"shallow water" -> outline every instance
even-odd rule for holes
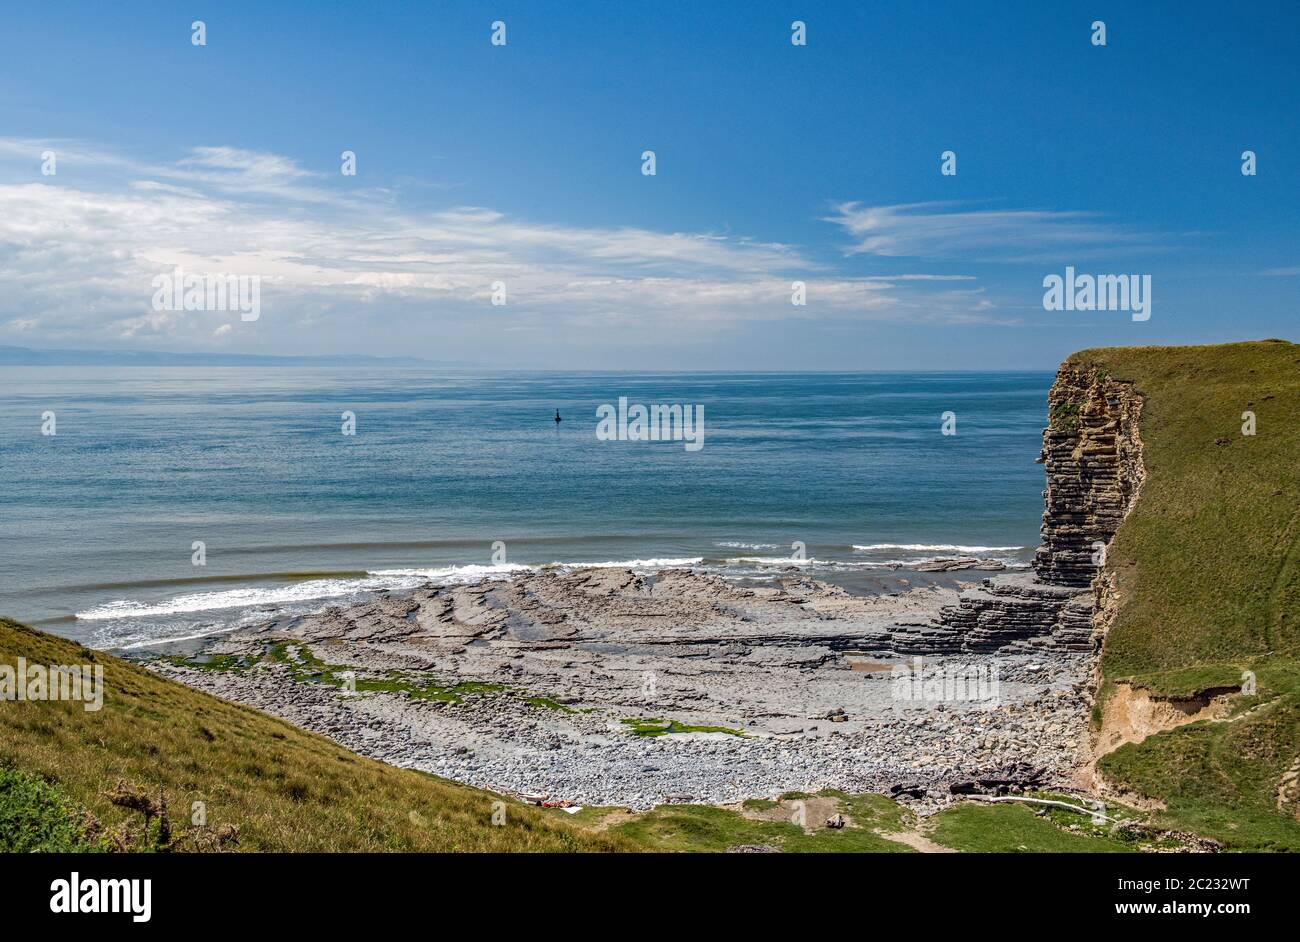
[[[0,372],[0,448],[6,485],[0,493],[0,612],[104,648],[206,634],[280,613],[312,610],[382,589],[508,575],[515,567],[567,563],[703,566],[731,576],[766,576],[787,568],[865,587],[897,565],[941,555],[975,554],[1023,566],[1037,541],[1043,474],[1035,463],[1051,373],[751,374],[476,373],[414,370],[225,368],[83,369],[9,367]],[[689,452],[682,442],[598,441],[596,409],[623,396],[634,402],[704,405],[705,447]],[[41,435],[41,415],[55,411],[57,435]],[[957,416],[957,435],[939,434],[945,411]],[[356,413],[356,435],[341,434],[343,411]],[[206,565],[192,564],[195,541],[205,544]]]

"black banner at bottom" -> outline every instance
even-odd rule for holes
[[[0,884],[8,928],[32,922],[95,924],[128,932],[256,919],[257,926],[331,930],[466,909],[488,918],[567,915],[622,925],[638,910],[647,918],[686,918],[676,907],[694,898],[702,907],[690,906],[693,929],[716,919],[733,931],[737,921],[767,920],[772,907],[904,916],[924,926],[979,927],[981,918],[1042,915],[1084,926],[1113,921],[1182,926],[1194,920],[1226,931],[1262,915],[1277,919],[1293,905],[1294,861],[1282,855],[622,855],[618,856],[446,855],[37,855],[0,857]],[[544,909],[518,910],[523,901],[539,903]]]

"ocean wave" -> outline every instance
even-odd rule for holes
[[[488,579],[505,579],[520,573],[551,569],[616,568],[651,570],[697,566],[736,574],[789,567],[819,570],[890,569],[907,568],[946,557],[925,555],[874,560],[837,560],[775,556],[743,556],[705,561],[704,557],[669,557],[597,561],[570,561],[528,565],[511,563],[454,565],[442,567],[371,570],[357,576],[308,579],[275,586],[263,586],[184,593],[170,598],[148,601],[116,600],[74,613],[77,621],[102,621],[165,617],[221,610],[274,608],[333,599],[345,599],[378,592],[414,589],[430,583],[448,585],[463,584]],[[949,550],[966,554],[1019,549],[1024,547],[965,546],[948,544],[877,544],[857,550],[892,548],[901,549]],[[1008,556],[999,558],[1010,569],[1027,568],[1027,564]]]
[[[481,579],[502,578],[515,573],[534,570],[540,567],[519,564],[502,563],[487,565],[472,564],[428,569],[414,568],[368,571],[367,576],[382,578],[411,578],[426,581],[442,581],[453,583],[477,581]]]
[[[78,619],[90,621],[165,616],[214,610],[291,604],[299,602],[341,597],[367,592],[416,587],[423,581],[414,577],[393,577],[354,579],[335,579],[313,580],[275,587],[252,587],[222,591],[187,593],[169,599],[149,602],[116,600],[75,614]]]
[[[941,560],[951,560],[953,556],[927,556],[905,559],[895,559],[863,562],[858,565],[867,568],[908,568],[923,564],[937,562]],[[995,561],[1001,563],[1008,569],[1030,569],[1030,564],[1003,557],[989,557]]]
[[[827,561],[822,561],[812,558],[784,557],[759,557],[743,557],[729,558],[724,561],[728,564],[733,565],[745,563],[762,566],[796,566],[801,567],[817,565],[827,565]]]
[[[739,557],[725,560],[724,575],[739,576],[755,570],[796,566],[802,568],[810,568],[815,572],[892,570],[913,568],[919,565],[955,557],[950,556],[925,556],[876,560],[840,560],[811,558],[803,560],[784,557]],[[1028,569],[1031,565],[1011,557],[987,557],[1001,563],[1009,570]]]
[[[545,566],[516,564],[466,565],[435,568],[413,568],[373,570],[358,578],[308,580],[285,585],[187,593],[156,601],[115,600],[74,614],[77,620],[92,621],[151,618],[230,609],[258,608],[357,596],[382,591],[413,589],[431,582],[448,585],[475,582],[486,579],[503,579],[515,574],[549,568],[608,568],[653,569],[697,565],[703,562],[703,557],[657,558],[609,561],[552,563]]]
[[[1025,550],[1026,546],[998,546],[943,544],[912,544],[878,543],[865,545],[853,545],[853,551],[876,551],[890,549],[925,552],[933,552],[944,551],[964,553],[1001,552]]]
[[[550,564],[550,567],[575,569],[582,568],[621,568],[636,569],[669,568],[697,565],[703,563],[703,557],[690,557],[688,558],[656,558],[614,561],[590,562],[559,562]]]
[[[725,548],[748,549],[756,550],[767,549],[779,549],[779,544],[763,543],[754,543],[739,541],[723,541],[714,543],[715,546]]]
[[[431,580],[452,580],[489,578],[523,572],[550,569],[615,568],[641,569],[681,567],[702,564],[703,557],[683,558],[657,558],[603,561],[555,561],[544,564],[527,564],[464,565],[433,569],[403,569],[370,571],[369,576],[416,576]]]

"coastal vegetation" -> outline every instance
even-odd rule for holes
[[[1126,853],[1186,846],[1177,838],[1149,825],[1144,812],[1108,804],[1107,815],[1122,822],[1094,821],[1090,815],[1051,806],[962,802],[927,818],[884,796],[873,794],[853,795],[833,789],[815,793],[791,792],[772,799],[751,799],[738,806],[666,805],[638,814],[615,808],[587,808],[575,816],[577,823],[627,837],[651,850],[687,852],[749,851],[838,853],[855,852],[992,852],[1007,853],[1058,852]],[[1041,792],[1037,797],[1078,806],[1078,797]]]
[[[1242,849],[1300,850],[1300,552],[1300,346],[1280,340],[1199,347],[1157,347],[1084,350],[1067,362],[1131,384],[1144,399],[1140,423],[1146,476],[1139,498],[1107,549],[1107,567],[1114,577],[1116,605],[1103,648],[1097,723],[1120,684],[1187,709],[1224,690],[1239,691],[1225,715],[1201,719],[1124,745],[1100,759],[1099,770],[1111,787],[1164,805],[1156,818]]]
[[[192,849],[193,819],[201,817],[207,830],[229,836],[223,844],[199,844],[198,848],[262,851],[604,851],[633,849],[636,845],[619,835],[588,832],[528,805],[416,771],[396,768],[355,754],[321,737],[259,712],[160,677],[143,667],[7,620],[0,620],[0,663],[76,664],[88,659],[104,667],[105,693],[102,709],[89,713],[80,702],[36,701],[0,705],[0,827],[0,850],[71,849],[91,845],[87,835],[100,834],[121,850]],[[173,834],[188,841],[161,849],[153,840],[111,840],[139,830],[141,811],[160,799],[170,811]],[[492,824],[494,812],[504,808],[503,824]]]
[[[265,661],[286,665],[294,682],[324,684],[357,693],[375,691],[404,694],[416,699],[459,702],[464,695],[505,690],[502,684],[467,681],[444,686],[397,670],[384,671],[382,676],[359,676],[351,667],[328,663],[313,654],[306,644],[277,641],[268,645],[261,655],[230,654],[167,655],[159,658],[171,664],[203,670],[245,672]],[[537,705],[551,705],[540,703],[547,698],[532,698],[529,702],[537,701]]]
[[[630,727],[635,735],[652,737],[672,734],[695,733],[720,733],[741,737],[745,734],[739,730],[721,726],[697,725],[684,724],[670,719],[639,717],[622,718],[622,723]]]

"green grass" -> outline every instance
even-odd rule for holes
[[[1147,832],[1114,830],[1109,823],[1093,825],[1089,816],[1062,809],[1047,808],[1041,815],[1023,804],[962,803],[942,812],[923,825],[910,810],[878,794],[853,795],[829,789],[814,794],[791,793],[780,801],[752,799],[742,803],[744,813],[727,808],[695,805],[665,805],[613,826],[608,830],[652,849],[673,852],[720,852],[743,845],[760,845],[783,853],[912,853],[915,849],[888,836],[920,830],[931,842],[952,850],[975,852],[1135,852],[1154,841]],[[791,820],[798,802],[830,798],[829,806],[852,822],[842,829],[824,828],[810,807],[805,807],[807,829]],[[1110,807],[1106,813],[1125,819],[1139,819],[1135,812]],[[602,809],[587,819],[594,822],[606,812]],[[1070,796],[1042,795],[1070,801]]]
[[[1244,659],[1233,663],[1211,663],[1165,671],[1159,671],[1117,678],[1137,689],[1142,689],[1157,693],[1162,697],[1179,698],[1191,698],[1209,691],[1227,691],[1234,690],[1242,685],[1242,676],[1245,671],[1260,666],[1252,659]]]
[[[54,852],[58,853],[91,851],[97,849],[78,819],[78,808],[57,786],[31,773],[6,765],[0,765],[0,853]]]
[[[261,656],[207,654],[195,656],[164,655],[160,659],[169,663],[207,670],[245,672],[263,661],[287,665],[295,682],[325,684],[344,690],[350,686],[356,693],[371,692],[403,693],[415,699],[461,702],[465,696],[481,693],[507,691],[509,687],[503,684],[465,680],[449,686],[435,683],[427,678],[415,678],[400,670],[385,671],[382,677],[359,676],[355,670],[347,665],[328,663],[314,655],[307,644],[280,640],[272,642]],[[563,712],[578,712],[547,697],[530,697],[525,700],[532,705]]]
[[[276,641],[270,647],[265,657],[288,666],[295,682],[328,684],[343,689],[349,687],[357,693],[370,692],[404,693],[413,698],[449,702],[461,702],[464,696],[477,693],[505,691],[506,685],[491,683],[467,681],[448,686],[439,685],[429,680],[412,678],[400,671],[390,669],[380,678],[360,676],[349,666],[326,663],[314,655],[306,644],[282,641]],[[350,678],[344,675],[350,672],[354,675]]]
[[[1215,687],[1240,686],[1245,669],[1258,675],[1260,711],[1234,723],[1201,722],[1153,736],[1103,758],[1099,768],[1113,782],[1168,804],[1164,823],[1194,829],[1241,849],[1300,849],[1300,825],[1293,807],[1279,814],[1275,794],[1281,775],[1300,752],[1300,346],[1279,340],[1205,347],[1114,348],[1082,351],[1067,362],[1133,383],[1145,399],[1140,426],[1148,478],[1137,502],[1107,549],[1107,566],[1114,571],[1121,603],[1104,645],[1102,697],[1121,679],[1164,696],[1185,697]],[[1242,435],[1243,413],[1256,413],[1256,435]]]
[[[874,794],[850,795],[839,791],[828,790],[819,793],[823,796],[835,796],[841,798],[841,808],[856,821],[884,832],[896,832],[915,827],[916,817],[896,802],[882,795]]]
[[[744,733],[740,730],[718,726],[702,726],[682,724],[674,720],[666,720],[658,718],[631,717],[620,720],[624,724],[630,726],[634,734],[640,736],[653,737],[671,734],[690,733],[723,733],[744,738]]]
[[[1202,721],[1157,734],[1137,744],[1126,745],[1104,757],[1099,765],[1107,778],[1140,793],[1160,798],[1168,808],[1154,820],[1216,839],[1231,849],[1263,851],[1300,851],[1300,824],[1293,816],[1277,812],[1278,781],[1300,754],[1300,681],[1293,662],[1274,660],[1258,665],[1258,692],[1237,705],[1235,713],[1246,718],[1227,722]]]
[[[1082,351],[1068,362],[1107,370],[1114,379],[1133,382],[1146,399],[1140,424],[1148,477],[1140,498],[1107,550],[1108,565],[1115,569],[1125,602],[1107,639],[1103,666],[1108,677],[1149,674],[1216,664],[1234,665],[1245,657],[1300,657],[1300,346],[1279,341],[1200,347],[1122,348]],[[1243,411],[1257,413],[1256,435],[1241,434]]]
[[[1129,852],[1138,850],[1137,843],[1112,836],[1106,828],[1091,825],[1089,817],[1064,810],[1036,815],[1031,807],[1018,803],[979,805],[971,803],[958,805],[937,814],[929,835],[931,840],[958,851],[1012,853],[1021,852],[1046,853]],[[1073,825],[1078,831],[1066,830]]]
[[[1049,423],[1053,429],[1069,432],[1077,430],[1079,422],[1080,404],[1071,402],[1061,402],[1053,407],[1049,416]]]
[[[610,828],[609,833],[619,834],[652,850],[679,852],[717,852],[744,845],[757,845],[788,853],[911,853],[912,848],[883,837],[869,826],[875,821],[875,816],[867,812],[862,822],[854,815],[855,824],[841,829],[820,828],[821,822],[807,822],[820,826],[812,833],[807,833],[803,827],[788,820],[754,820],[730,809],[700,805],[667,805],[639,815],[630,821]],[[851,800],[840,805],[848,813],[853,804]],[[866,796],[886,801],[878,796]]]
[[[75,847],[76,834],[59,828],[65,808],[91,812],[107,831],[140,820],[140,814],[112,803],[104,794],[120,779],[148,794],[164,791],[175,828],[188,824],[193,801],[205,802],[208,827],[237,826],[237,850],[286,851],[599,851],[636,849],[618,835],[591,833],[530,806],[415,771],[395,768],[351,753],[331,741],[261,713],[171,681],[137,665],[0,618],[0,662],[14,665],[20,656],[35,664],[79,664],[91,659],[104,667],[104,702],[99,712],[86,712],[78,702],[0,703],[0,766],[20,771],[5,778],[0,815],[10,839],[23,848],[44,840],[51,849]],[[493,801],[507,803],[506,824],[492,826]]]

